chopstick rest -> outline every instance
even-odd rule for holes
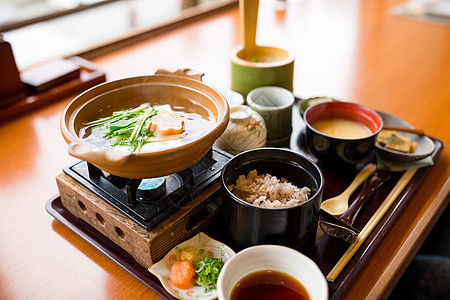
[[[355,242],[352,244],[350,246],[326,277],[327,281],[334,282],[337,277],[352,257],[369,235],[375,227],[403,190],[408,184],[417,171],[417,168],[416,168],[406,170],[394,187],[380,206],[361,231],[358,236]]]

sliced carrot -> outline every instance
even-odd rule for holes
[[[166,136],[178,134],[181,134],[183,130],[183,121],[181,117],[177,114],[164,110],[160,110],[156,116],[152,117],[148,126],[148,128],[154,132],[158,136]]]
[[[184,289],[189,289],[193,285],[195,281],[194,277],[196,273],[191,261],[189,260],[184,260],[175,263],[172,265],[170,273],[169,278],[173,285],[179,288]]]

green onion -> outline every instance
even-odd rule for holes
[[[210,256],[204,258],[199,262],[195,265],[196,277],[196,281],[199,285],[204,287],[206,293],[216,289],[217,280],[220,272],[224,264],[223,260],[220,258],[214,258]]]
[[[111,119],[113,123],[114,122],[123,119],[127,119],[132,117],[141,113],[147,109],[147,107],[143,105],[142,105],[134,109],[118,111],[113,112],[111,116],[106,117],[97,119],[90,122],[88,122],[84,123],[85,126],[94,125],[104,124],[108,123]]]
[[[137,139],[147,132],[144,131],[146,130],[142,130],[144,124],[147,119],[157,114],[158,111],[152,108],[145,112],[143,116],[141,116],[131,135],[130,139],[130,143],[135,146],[137,146]]]
[[[103,137],[112,141],[110,145],[113,147],[120,145],[121,146],[131,146],[132,152],[139,151],[144,144],[148,142],[148,137],[154,137],[155,135],[152,131],[147,128],[150,119],[159,112],[157,110],[144,104],[134,109],[118,111],[113,112],[111,116],[97,119],[83,124],[85,126],[92,126],[96,129],[96,133]]]

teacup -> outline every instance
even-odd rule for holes
[[[264,119],[267,129],[267,145],[278,147],[288,146],[292,129],[292,109],[295,98],[291,91],[280,87],[272,86],[266,86],[253,89],[247,96],[247,105],[260,114]]]

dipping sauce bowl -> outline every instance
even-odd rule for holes
[[[237,292],[235,286],[239,283],[244,285],[242,279],[256,272],[272,271],[284,273],[296,280],[303,286],[311,300],[324,300],[328,299],[328,285],[324,276],[318,266],[310,258],[295,250],[287,247],[274,245],[262,245],[247,248],[234,255],[224,266],[220,273],[217,284],[218,288],[218,295],[219,299],[233,299]],[[283,294],[277,293],[279,287],[275,284],[266,284],[267,286],[274,288],[269,291],[265,291],[264,296],[272,295],[272,299],[284,299]],[[246,289],[253,289],[247,286]],[[290,285],[286,281],[285,285]]]

